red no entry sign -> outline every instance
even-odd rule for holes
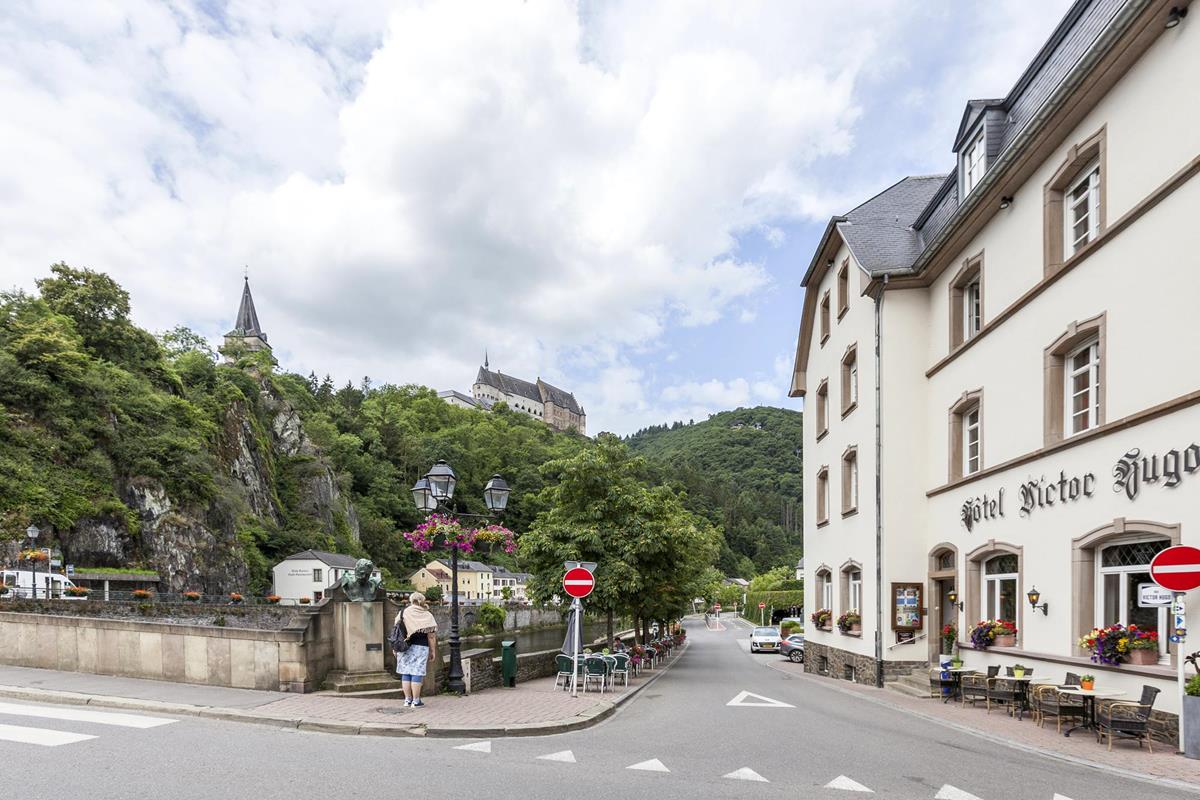
[[[563,588],[568,595],[574,598],[583,598],[589,595],[594,589],[595,581],[593,574],[580,566],[566,571],[563,580]]]
[[[1160,586],[1173,591],[1184,592],[1200,587],[1200,549],[1188,546],[1173,546],[1161,551],[1153,558],[1150,567],[1151,578]]]
[[[766,606],[765,602],[760,602],[758,605],[759,609],[765,609]]]

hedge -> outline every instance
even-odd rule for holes
[[[804,598],[804,590],[794,590],[790,591],[768,591],[747,593],[745,607],[743,611],[743,616],[752,621],[759,619],[758,603],[765,603],[765,612],[769,613],[772,609],[789,608],[794,605],[801,610],[799,615],[803,614]]]

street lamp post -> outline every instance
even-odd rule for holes
[[[30,553],[36,553],[36,546],[37,540],[40,534],[40,530],[35,525],[31,524],[26,530],[27,537],[30,539]],[[36,600],[37,592],[37,558],[31,558],[32,566],[32,576],[31,597]]]
[[[439,460],[424,477],[417,481],[412,490],[414,502],[419,510],[428,515],[440,511],[456,514],[447,504],[452,500],[457,478],[453,470],[445,460]],[[461,659],[461,643],[459,630],[458,546],[451,546],[451,620],[449,641],[450,649],[450,663],[447,678],[447,687],[450,691],[461,694],[466,691]],[[510,489],[502,477],[496,474],[488,481],[484,490],[485,503],[490,515],[455,514],[456,516],[484,518],[502,513],[506,507]]]

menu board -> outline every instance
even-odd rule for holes
[[[918,583],[892,583],[892,629],[896,631],[912,631],[919,630],[923,627],[922,614],[922,585]]]

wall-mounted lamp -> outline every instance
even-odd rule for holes
[[[1048,616],[1048,603],[1041,603],[1039,606],[1039,601],[1041,597],[1040,593],[1035,586],[1027,593],[1027,597],[1031,606],[1035,611],[1039,609],[1042,610],[1043,614]]]
[[[1009,208],[1013,202],[1013,196],[1003,196],[998,207],[1002,210]]]
[[[1167,20],[1165,24],[1165,28],[1169,29],[1177,26],[1188,13],[1188,7],[1173,7],[1170,11]]]
[[[952,589],[947,594],[947,598],[950,604],[957,607],[960,612],[962,611],[964,606],[963,602],[958,599],[958,594],[956,590]]]

